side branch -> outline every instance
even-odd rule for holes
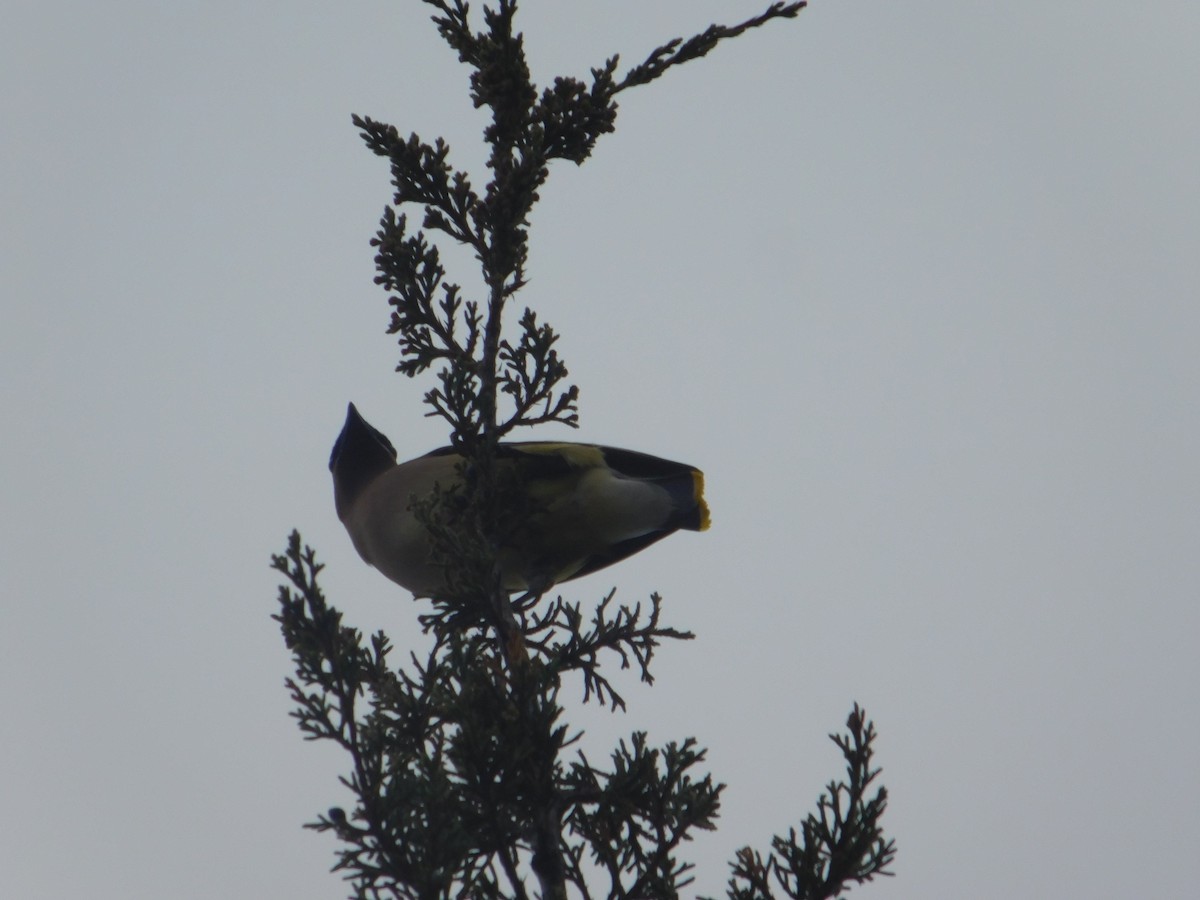
[[[808,814],[798,831],[790,828],[787,837],[775,836],[767,857],[749,847],[741,848],[731,866],[733,873],[728,885],[729,900],[775,900],[780,895],[797,900],[824,900],[842,895],[853,882],[859,884],[893,874],[889,868],[895,857],[895,841],[885,838],[880,821],[887,805],[887,790],[880,786],[871,797],[868,791],[881,771],[872,767],[873,744],[877,736],[873,723],[866,719],[865,713],[856,703],[847,721],[848,733],[828,735],[842,752],[848,775],[843,782],[830,782],[817,803],[817,812]]]
[[[622,80],[613,87],[611,93],[615,94],[628,88],[648,83],[660,77],[671,67],[705,56],[721,41],[738,36],[751,29],[759,27],[774,19],[783,18],[795,18],[807,5],[807,0],[798,0],[790,3],[777,2],[770,5],[762,14],[732,26],[712,25],[704,31],[685,41],[681,38],[674,39],[654,50],[644,62],[628,71]]]
[[[585,629],[580,604],[567,604],[560,597],[542,616],[533,616],[526,629],[529,648],[545,661],[550,671],[556,674],[574,670],[581,671],[584,683],[584,703],[594,697],[600,705],[608,705],[614,710],[625,708],[624,698],[613,688],[610,680],[600,672],[600,656],[607,651],[619,657],[621,669],[629,669],[635,662],[643,683],[653,684],[650,666],[655,650],[664,639],[689,640],[695,638],[692,633],[660,625],[661,599],[657,593],[651,596],[651,607],[644,625],[641,603],[634,606],[620,605],[614,615],[608,611],[615,594],[615,589],[605,597],[594,611],[590,627]],[[555,636],[566,634],[565,640]]]

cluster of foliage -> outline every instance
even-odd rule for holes
[[[795,17],[805,3],[773,3],[758,17],[666,43],[622,75],[615,56],[591,72],[590,82],[563,77],[539,93],[529,76],[513,0],[500,0],[482,10],[483,29],[475,31],[463,0],[427,0],[440,34],[470,70],[470,94],[476,106],[488,108],[489,182],[482,195],[449,163],[450,149],[367,118],[353,118],[369,148],[389,160],[395,193],[376,236],[378,282],[387,289],[401,355],[397,369],[411,377],[436,366],[437,385],[425,400],[450,426],[453,441],[464,457],[463,488],[438,494],[418,508],[452,581],[420,621],[433,640],[429,653],[397,668],[384,632],[366,638],[327,603],[317,580],[321,564],[296,532],[272,564],[284,577],[277,617],[297,668],[288,683],[300,728],[309,739],[333,741],[348,751],[354,767],[342,781],[355,798],[351,812],[334,807],[308,827],[333,832],[342,842],[337,868],[345,872],[357,898],[529,898],[531,876],[542,898],[673,898],[690,882],[692,866],[678,852],[696,829],[713,829],[723,787],[699,769],[706,756],[692,738],[655,747],[636,731],[599,766],[573,746],[579,737],[564,723],[561,690],[577,677],[584,698],[619,711],[626,704],[609,677],[609,667],[634,668],[646,683],[657,646],[692,635],[661,623],[662,601],[654,594],[646,604],[616,605],[611,593],[593,609],[536,594],[513,598],[500,585],[493,540],[520,511],[494,464],[495,444],[517,427],[577,420],[577,392],[555,347],[557,334],[526,308],[511,339],[501,331],[505,304],[524,284],[530,213],[554,159],[584,162],[601,134],[613,131],[619,92],[654,80],[675,65],[703,56],[719,43],[775,19]],[[895,851],[878,826],[887,798],[871,766],[874,729],[856,705],[845,735],[831,735],[846,758],[848,781],[831,783],[799,830],[775,839],[767,856],[743,848],[732,865],[730,898],[829,897],[886,871]],[[433,232],[473,249],[487,295],[477,300],[446,279]],[[415,205],[423,210],[422,227],[412,232],[398,208]]]

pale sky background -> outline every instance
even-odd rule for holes
[[[557,164],[535,215],[527,303],[562,332],[561,350],[581,391],[582,428],[573,436],[692,462],[706,470],[715,527],[674,537],[624,565],[566,586],[571,599],[665,595],[668,621],[699,636],[661,651],[654,689],[623,675],[628,714],[570,709],[594,749],[641,728],[658,744],[695,735],[727,789],[720,830],[693,843],[698,892],[721,895],[733,851],[795,825],[842,764],[828,738],[857,699],[877,722],[898,877],[853,891],[862,898],[1195,898],[1200,816],[1200,4],[819,0],[798,18],[749,34],[623,98],[617,127],[583,168]],[[346,802],[341,753],[300,740],[282,683],[291,665],[273,620],[277,580],[267,561],[296,526],[328,565],[323,585],[352,624],[418,648],[417,604],[358,559],[334,514],[326,461],[349,399],[409,457],[447,440],[419,403],[430,382],[401,379],[368,243],[389,193],[387,165],[360,145],[351,111],[450,141],[457,162],[485,180],[466,76],[415,0],[326,3],[16,2],[6,4],[0,47],[2,473],[0,894],[2,898],[344,898],[332,838],[300,829],[320,811]],[[585,72],[615,51],[632,65],[663,40],[759,12],[766,0],[527,0],[520,14],[535,80]]]

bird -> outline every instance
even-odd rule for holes
[[[497,444],[496,457],[497,478],[513,486],[514,514],[520,521],[500,538],[497,554],[502,589],[540,594],[556,584],[584,576],[629,557],[678,530],[704,531],[711,525],[702,472],[694,467],[634,451],[585,443],[529,441]],[[337,513],[361,559],[416,596],[440,598],[448,591],[445,564],[434,563],[432,536],[415,514],[411,505],[433,496],[435,491],[464,491],[463,456],[452,447],[443,447],[401,464],[389,439],[367,422],[350,402],[342,431],[334,444],[329,461]]]

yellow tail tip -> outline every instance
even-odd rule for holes
[[[711,518],[709,509],[704,496],[704,478],[703,473],[697,470],[693,470],[692,474],[699,521],[698,530],[701,531],[708,530],[711,524]]]

